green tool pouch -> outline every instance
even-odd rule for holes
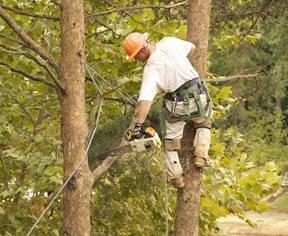
[[[212,108],[212,104],[210,96],[207,88],[205,84],[201,80],[197,78],[187,82],[182,85],[177,89],[174,92],[166,94],[163,103],[163,111],[165,119],[169,122],[174,123],[180,121],[189,122],[192,118],[199,117],[205,117],[211,119]],[[191,107],[195,102],[197,109],[191,111]],[[179,113],[175,110],[181,106],[183,111]],[[204,94],[206,97],[206,101],[203,105],[203,98]],[[169,103],[170,107],[168,109],[167,105]]]

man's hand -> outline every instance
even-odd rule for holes
[[[143,137],[145,133],[144,129],[143,128],[143,124],[141,123],[135,123],[133,129],[129,129],[127,132],[125,136],[128,141],[131,141],[135,139],[139,139]]]

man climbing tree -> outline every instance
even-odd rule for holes
[[[183,129],[186,122],[192,121],[195,129],[195,136],[193,144],[196,168],[202,168],[208,165],[208,153],[210,142],[211,114],[211,99],[207,88],[189,61],[188,57],[189,53],[193,53],[195,47],[192,43],[172,37],[163,38],[159,43],[155,44],[148,42],[148,33],[143,34],[135,32],[128,35],[124,41],[124,48],[129,59],[134,58],[139,61],[148,61],[145,66],[142,84],[140,92],[138,110],[135,116],[134,127],[128,131],[127,137],[130,139],[137,139],[142,137],[144,133],[143,124],[150,109],[153,99],[157,93],[161,91],[166,93],[163,103],[163,113],[165,117],[165,156],[168,169],[168,180],[178,188],[183,188],[185,184],[183,177],[183,170],[178,155],[177,151],[181,148],[180,141],[183,135]]]

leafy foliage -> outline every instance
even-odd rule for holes
[[[227,0],[215,2],[212,10],[209,65],[210,73],[214,75],[227,75],[259,72],[259,80],[240,81],[208,86],[213,94],[214,110],[214,127],[210,154],[214,167],[205,171],[203,178],[203,188],[201,204],[201,233],[205,236],[209,230],[217,229],[216,218],[232,213],[252,224],[245,216],[245,209],[260,211],[266,210],[267,204],[263,199],[273,192],[279,184],[279,164],[283,169],[287,168],[287,52],[287,2],[283,0],[274,3],[246,0],[238,1]],[[0,213],[1,235],[21,235],[28,231],[61,184],[63,176],[59,129],[59,111],[57,93],[42,83],[34,81],[18,73],[14,73],[5,66],[0,66],[0,103],[1,107],[0,122]],[[175,2],[152,0],[139,2],[130,0],[124,1],[85,1],[86,19],[86,60],[106,81],[98,75],[87,72],[88,77],[95,77],[97,85],[106,96],[97,134],[89,153],[89,159],[92,168],[99,163],[92,159],[99,152],[117,146],[131,114],[131,108],[121,100],[121,95],[111,87],[119,87],[121,92],[129,97],[139,90],[143,66],[139,62],[126,63],[121,41],[128,33],[136,30],[149,32],[152,42],[171,35],[185,39],[187,7],[123,9],[128,6],[171,5]],[[165,231],[166,209],[165,184],[163,174],[163,156],[157,152],[143,155],[124,155],[114,166],[109,173],[94,186],[91,211],[94,235],[162,235]],[[54,70],[51,76],[35,59],[45,64],[36,54],[21,44],[15,33],[0,19],[0,61],[22,70],[35,77],[51,81],[53,76],[57,77]],[[60,42],[59,21],[38,17],[33,17],[6,10],[28,34],[32,38],[56,59],[60,59]],[[59,5],[57,1],[47,0],[28,1],[4,0],[2,4],[8,7],[40,15],[59,17]],[[57,200],[34,232],[38,235],[60,235],[62,200]],[[98,89],[92,81],[86,81],[87,101],[87,119],[92,127],[96,118],[95,111],[99,105],[100,98]],[[169,232],[173,233],[173,220],[175,205],[175,189],[168,185],[169,213]],[[151,124],[159,123],[159,103],[156,104]]]

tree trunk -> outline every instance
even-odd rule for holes
[[[64,216],[63,235],[76,236],[83,236],[90,235],[91,228],[90,223],[90,197],[92,185],[92,179],[88,164],[86,149],[86,144],[88,132],[85,116],[85,58],[84,17],[83,0],[62,0],[61,5],[61,58],[59,75],[63,86],[65,90],[61,92],[60,96],[61,116],[61,131],[64,165],[64,181],[70,176],[80,161],[83,162],[64,190]]]
[[[194,161],[192,145],[193,143],[194,133],[192,132],[193,128],[191,124],[187,124],[184,129],[184,134],[182,140],[182,148],[179,152],[184,171],[185,179],[185,187],[183,190],[179,190],[177,194],[177,203],[174,229],[175,235],[188,236],[197,236],[198,234],[200,209],[201,183],[201,177],[202,171],[194,166]],[[196,45],[196,51],[188,57],[203,80],[205,75],[206,69],[208,45],[208,41],[211,6],[211,0],[189,0],[188,26],[187,39]]]
[[[188,21],[187,23],[188,25],[187,40],[193,42],[196,47],[196,51],[192,54],[191,54],[189,58],[194,67],[200,75],[201,78],[205,79],[206,68],[207,64],[208,46],[210,20],[211,4],[212,0],[190,0],[189,3]]]

